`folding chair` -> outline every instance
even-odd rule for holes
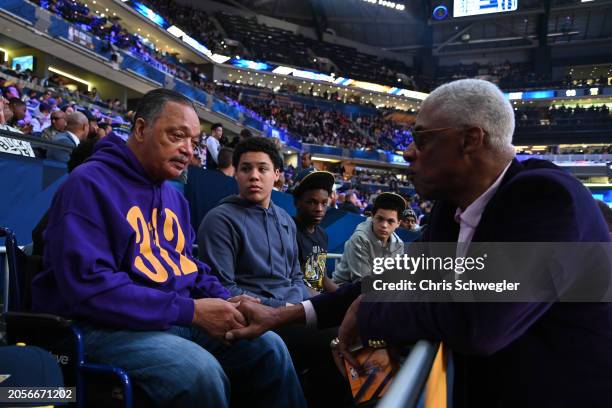
[[[3,313],[6,321],[7,337],[9,344],[23,343],[40,347],[49,351],[56,357],[62,368],[66,387],[76,387],[77,407],[114,407],[151,406],[145,394],[136,387],[136,401],[135,398],[132,383],[126,372],[119,367],[87,362],[82,331],[75,322],[59,316],[48,314],[29,313],[31,301],[31,280],[42,268],[42,257],[27,256],[18,246],[13,232],[9,229],[0,226],[0,237],[5,237],[5,243],[8,266],[5,272],[8,276],[8,284],[3,297]]]

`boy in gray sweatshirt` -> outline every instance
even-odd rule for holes
[[[399,254],[403,254],[403,242],[395,232],[400,223],[400,218],[406,207],[405,200],[397,194],[386,192],[380,194],[374,202],[373,216],[357,226],[352,236],[345,244],[344,252],[333,273],[333,281],[339,285],[356,282],[365,276],[372,274],[373,259],[379,257],[394,257]]]

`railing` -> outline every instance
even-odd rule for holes
[[[9,275],[8,270],[9,266],[8,262],[8,258],[6,255],[6,247],[1,245],[0,250],[0,256],[3,260],[3,267],[2,271],[3,273],[1,285],[2,289],[2,296],[0,300],[0,305],[2,306],[1,310],[5,311],[7,305],[9,293]]]
[[[532,158],[536,158],[546,160],[557,163],[566,162],[581,162],[604,163],[612,162],[612,154],[555,154],[533,155],[518,154],[517,156],[520,160],[525,159]]]
[[[28,157],[40,157],[41,155],[39,149],[45,149],[62,150],[70,153],[75,148],[62,144],[45,140],[40,138],[16,133],[1,129],[0,130],[0,153],[5,153]]]
[[[412,349],[408,357],[395,377],[393,382],[377,407],[378,408],[410,408],[415,407],[423,390],[438,349],[439,344],[421,340],[416,343]]]
[[[327,259],[328,261],[332,261],[332,263],[328,269],[328,271],[332,271],[335,270],[335,266],[337,262],[341,259],[342,255],[343,254],[333,253],[327,253]]]
[[[437,352],[439,344],[421,340],[413,346],[408,357],[395,377],[389,389],[381,401],[376,408],[411,408],[415,406],[421,394]],[[327,259],[336,262],[342,257],[342,254],[334,253],[327,253]]]

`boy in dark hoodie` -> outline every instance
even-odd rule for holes
[[[275,308],[300,303],[319,293],[306,286],[300,266],[295,223],[283,209],[275,205],[271,199],[273,185],[278,180],[282,163],[281,154],[271,139],[256,137],[239,142],[234,150],[233,163],[236,170],[235,176],[239,187],[239,194],[225,199],[204,218],[198,230],[199,254],[233,296],[247,295],[259,298],[261,303]],[[309,406],[342,406],[347,401],[348,389],[336,369],[329,351],[330,342],[336,335],[336,329],[320,331],[313,327],[294,326],[277,330],[287,345],[296,368],[300,374]]]
[[[198,231],[198,243],[202,260],[211,266],[213,272],[233,297],[245,294],[260,299],[263,304],[274,307],[298,303],[309,298],[313,295],[304,284],[299,262],[295,223],[287,213],[271,201],[271,195],[274,183],[278,180],[282,162],[281,154],[271,139],[257,137],[246,139],[237,144],[233,156],[233,164],[236,170],[235,176],[239,187],[239,194],[225,198],[218,206],[210,211],[203,220]]]
[[[273,333],[267,333],[252,342],[240,341],[229,345],[222,340],[226,330],[243,327],[246,321],[236,307],[240,302],[256,301],[246,296],[233,297],[210,272],[210,268],[192,257],[193,231],[190,227],[188,205],[185,199],[165,181],[178,177],[188,164],[200,134],[200,124],[193,105],[187,98],[173,91],[159,89],[148,93],[139,102],[128,143],[111,134],[96,144],[93,156],[73,172],[55,195],[49,214],[49,222],[44,234],[44,270],[33,279],[33,311],[57,314],[78,320],[81,324],[88,355],[90,360],[122,367],[157,405],[223,407],[233,404],[267,407],[305,406],[303,395],[289,355],[282,341]]]

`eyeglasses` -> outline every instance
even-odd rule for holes
[[[432,137],[432,133],[436,132],[441,133],[448,131],[448,130],[457,129],[456,127],[449,127],[429,129],[419,130],[415,130],[413,125],[409,130],[412,136],[415,145],[418,150],[424,148],[428,140]]]

